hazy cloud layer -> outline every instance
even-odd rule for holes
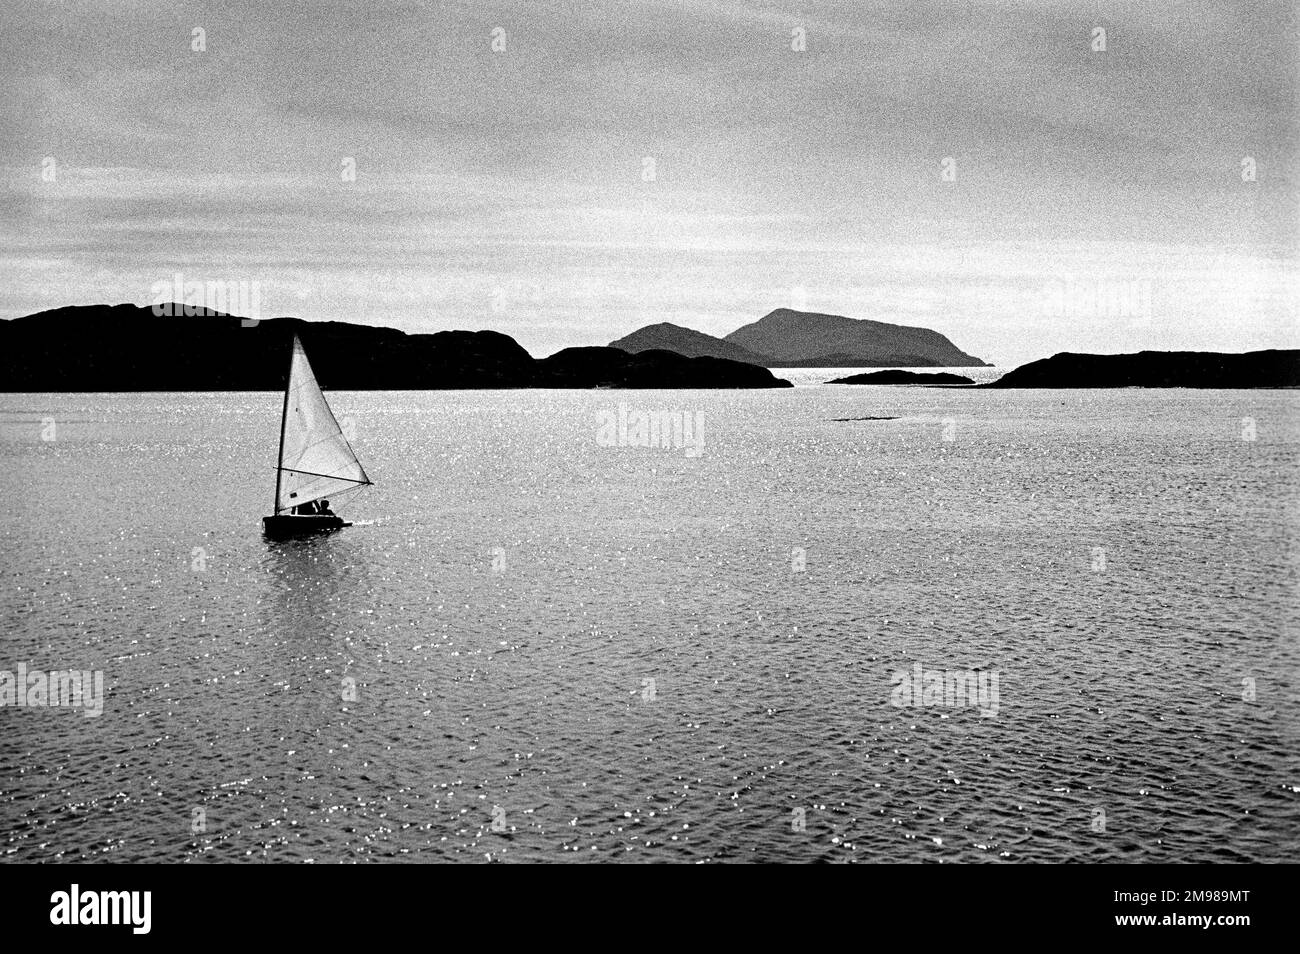
[[[266,313],[389,324],[411,330],[495,327],[537,353],[611,340],[646,322],[667,320],[723,334],[781,304],[937,327],[965,350],[1007,364],[1062,350],[1124,351],[1148,347],[1240,349],[1297,344],[1296,17],[1289,3],[1141,2],[722,3],[718,2],[522,3],[384,2],[185,4],[114,1],[10,4],[0,36],[0,161],[4,166],[0,317],[73,303],[150,300],[150,286],[179,272],[192,279],[259,281]],[[1094,51],[1096,27],[1105,29],[1106,51]],[[944,158],[954,161],[955,182],[942,178]],[[355,160],[355,182],[343,178],[344,159]],[[203,29],[205,51],[192,50],[194,29]],[[1256,181],[1243,181],[1243,160],[1253,162]]]

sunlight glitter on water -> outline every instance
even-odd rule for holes
[[[764,392],[519,392],[337,393],[330,401],[356,420],[356,447],[377,486],[351,507],[359,526],[330,537],[273,546],[258,533],[273,483],[277,395],[5,395],[0,409],[0,445],[11,513],[1,529],[5,663],[104,670],[105,714],[94,720],[56,709],[0,709],[0,849],[8,859],[569,859],[1005,861],[1283,860],[1297,850],[1296,624],[1297,401],[1291,392],[997,392],[843,386]],[[705,453],[599,443],[596,422],[620,401],[647,409],[704,414]],[[999,673],[997,715],[967,705],[892,705],[895,673],[927,670]],[[45,416],[60,420],[58,441],[39,439]],[[1258,421],[1258,439],[1241,439],[1241,418]]]

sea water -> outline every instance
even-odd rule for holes
[[[1293,861],[1300,846],[1300,755],[1296,577],[1300,394],[1280,391],[1010,391],[824,386],[803,369],[777,372],[809,387],[753,391],[333,392],[328,396],[376,486],[342,510],[360,525],[308,541],[268,543],[259,530],[273,496],[279,393],[0,395],[0,436],[5,515],[0,531],[0,671],[100,673],[104,692],[98,716],[49,692],[0,709],[0,858],[7,860],[270,860]],[[667,414],[702,423],[699,449],[599,439],[600,424],[621,413],[632,423]]]

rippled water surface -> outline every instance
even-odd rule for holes
[[[1296,547],[1300,395],[1293,392],[1008,391],[813,386],[780,391],[332,393],[376,486],[346,512],[364,525],[307,542],[268,544],[258,526],[271,501],[280,394],[0,395],[0,472],[4,473],[0,666],[103,670],[107,694],[100,718],[65,709],[0,707],[0,858],[15,860],[424,860],[1159,861],[1295,859],[1300,840]],[[996,715],[968,706],[894,707],[892,675],[916,666],[998,673]],[[597,421],[618,406],[704,415],[704,451],[602,445]]]

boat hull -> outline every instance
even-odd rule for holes
[[[344,521],[341,517],[324,515],[297,515],[284,514],[263,517],[263,533],[268,537],[276,539],[285,539],[331,532],[351,526],[350,522]]]

